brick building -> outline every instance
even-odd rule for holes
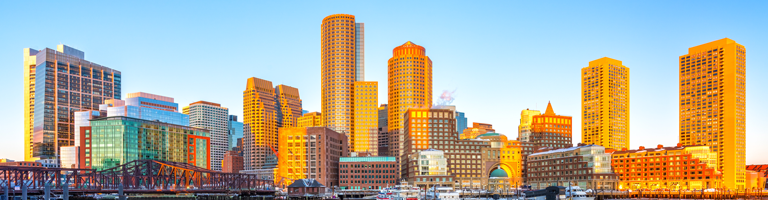
[[[397,184],[396,177],[397,165],[395,157],[342,157],[339,162],[340,166],[340,172],[339,179],[341,189],[379,189]]]
[[[348,140],[345,134],[341,134],[325,127],[289,127],[279,129],[279,145],[278,168],[276,174],[275,180],[278,181],[283,178],[288,178],[293,180],[304,179],[315,179],[327,187],[339,186],[339,158],[348,156]]]
[[[671,147],[666,147],[659,145],[655,148],[646,148],[642,146],[635,150],[625,150],[613,152],[611,162],[615,172],[621,180],[619,189],[657,189],[662,188],[678,190],[681,189],[697,189],[718,188],[722,187],[722,175],[717,169],[717,153],[710,150],[709,146],[699,145],[685,146],[679,145]]]
[[[558,149],[540,152],[529,155],[527,164],[528,174],[528,178],[527,183],[531,185],[532,189],[542,189],[553,185],[566,186],[570,185],[590,189],[604,189],[608,190],[617,188],[618,183],[618,179],[611,169],[611,155],[605,152],[605,148],[597,145],[589,145],[579,144],[579,146],[568,148]]]
[[[242,170],[244,170],[244,162],[243,157],[238,154],[238,152],[234,151],[227,151],[224,155],[224,157],[222,161],[222,170],[223,172],[232,173],[238,173]]]

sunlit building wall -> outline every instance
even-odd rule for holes
[[[582,143],[599,145],[609,148],[615,149],[628,148],[630,144],[630,71],[621,61],[606,57],[591,61],[588,66],[581,69],[582,87]]]
[[[277,102],[279,108],[276,109],[278,113],[278,127],[293,127],[297,126],[297,119],[302,116],[302,100],[300,99],[299,90],[296,88],[284,85],[279,85],[275,87]]]
[[[522,111],[521,112],[520,124],[518,127],[518,140],[524,142],[530,142],[531,126],[533,120],[533,116],[540,115],[541,115],[541,112],[537,110],[531,110],[527,109]]]
[[[322,114],[318,112],[310,112],[305,114],[297,119],[298,123],[298,127],[322,127],[324,126],[323,121]]]
[[[328,187],[339,186],[339,166],[340,158],[348,156],[348,145],[346,136],[325,127],[286,127],[280,129],[279,139],[280,143],[279,148],[278,168],[276,170],[275,180],[278,181],[283,178],[286,178],[294,180],[310,178],[318,181],[322,184]]]
[[[353,132],[354,124],[354,81],[364,81],[364,23],[356,23],[354,15],[344,14],[334,14],[326,17],[322,20],[321,29],[321,64],[322,112],[324,120],[326,126],[340,133],[348,134]]]
[[[357,81],[354,86],[355,88],[354,97],[355,101],[354,106],[355,113],[353,118],[355,122],[354,127],[354,133],[349,135],[351,148],[352,152],[369,153],[373,156],[378,156],[378,82],[372,81]]]
[[[198,101],[190,104],[182,109],[182,113],[189,115],[190,126],[193,127],[209,130],[211,143],[210,150],[211,158],[211,170],[222,171],[222,160],[224,159],[224,155],[229,147],[229,109],[220,105],[221,104],[205,101]]]
[[[717,153],[711,151],[709,146],[698,145],[690,146],[685,146],[679,145],[671,147],[666,147],[659,145],[655,148],[646,148],[642,146],[635,150],[622,149],[622,151],[613,152],[611,161],[614,172],[619,176],[620,182],[619,189],[630,189],[634,190],[645,189],[697,190],[722,187],[722,174],[716,170],[717,164]]]
[[[244,144],[245,148],[244,155],[244,168],[247,170],[274,168],[277,164],[275,155],[273,149],[276,151],[278,147],[278,118],[277,105],[274,88],[272,82],[254,77],[252,77],[247,80],[246,88],[243,93],[243,107],[244,123],[247,131],[244,131]]]

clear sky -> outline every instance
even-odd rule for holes
[[[322,18],[330,14],[343,13],[356,15],[357,22],[365,23],[366,81],[380,81],[379,101],[386,104],[386,61],[391,57],[393,48],[408,41],[424,46],[434,65],[434,88],[436,98],[444,90],[456,90],[454,104],[473,122],[491,123],[497,131],[515,139],[521,110],[528,108],[544,110],[550,100],[557,114],[573,116],[574,143],[580,142],[580,69],[587,66],[589,61],[603,57],[618,59],[631,70],[631,147],[663,145],[672,146],[678,142],[678,56],[687,54],[687,48],[727,37],[747,47],[747,164],[768,163],[768,122],[768,80],[762,77],[768,77],[768,1],[481,1],[388,1],[237,1],[215,2],[191,1],[34,1],[0,1],[0,95],[0,158],[23,159],[23,48],[52,48],[61,43],[84,51],[87,60],[121,71],[123,76],[123,94],[139,91],[174,97],[181,106],[200,100],[216,102],[230,108],[230,114],[242,115],[242,94],[248,77],[256,77],[299,88],[304,110],[320,111],[320,26]]]

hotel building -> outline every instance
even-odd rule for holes
[[[224,155],[229,149],[229,108],[223,107],[219,104],[205,101],[199,101],[190,104],[182,109],[182,113],[189,115],[190,126],[209,130],[211,143],[210,150],[211,158],[211,170],[222,171],[222,160],[224,159]]]
[[[611,165],[611,155],[605,152],[605,148],[597,145],[589,145],[579,144],[579,146],[552,150],[535,153],[528,156],[527,169],[527,182],[534,190],[539,189],[543,189],[549,186],[578,186],[583,189],[589,189],[612,190],[618,188],[618,177],[612,172]]]
[[[83,52],[65,45],[58,45],[56,50],[47,48],[39,50],[24,48],[24,159],[28,161],[53,158],[59,155],[59,147],[74,146],[76,132],[73,128],[74,117],[73,113],[77,111],[98,110],[98,105],[108,99],[121,99],[121,72],[85,60]]]
[[[630,71],[621,61],[606,57],[589,62],[589,67],[585,67],[581,69],[582,87],[582,143],[599,145],[608,148],[617,149],[628,148],[630,143],[630,101]]]
[[[385,188],[389,186],[393,186],[398,184],[396,176],[397,166],[396,159],[393,157],[341,157],[339,162],[340,164],[340,183],[341,189],[378,189]]]
[[[645,189],[698,190],[712,188],[721,188],[722,174],[716,170],[717,164],[717,153],[710,151],[708,146],[699,145],[691,146],[684,146],[680,143],[675,147],[666,147],[659,145],[655,148],[646,148],[642,146],[635,150],[625,150],[613,152],[611,161],[614,171],[618,176],[620,180],[619,189]]]
[[[688,48],[688,54],[679,57],[679,108],[680,142],[684,145],[705,145],[718,154],[718,165],[717,170],[723,173],[724,187],[732,189],[744,189],[746,176],[746,80],[746,52],[745,47],[727,38]]]

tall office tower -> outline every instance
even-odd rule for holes
[[[387,118],[388,118],[387,114],[388,110],[387,108],[387,104],[381,104],[378,108],[378,122],[377,120],[378,127],[378,156],[389,156],[390,154],[388,146],[389,144],[390,136],[388,131]]]
[[[630,69],[624,66],[621,61],[606,57],[588,62],[590,66],[582,68],[581,72],[582,84],[582,143],[587,144],[594,144],[614,149],[629,148],[630,142]]]
[[[28,161],[42,159],[57,158],[59,147],[75,145],[73,125],[75,111],[98,110],[98,105],[107,99],[121,99],[121,72],[91,62],[84,59],[84,52],[78,50],[65,45],[58,45],[56,50],[46,48],[40,51],[29,48],[24,48],[24,159]]]
[[[231,150],[237,146],[237,141],[243,138],[243,124],[242,122],[238,122],[237,115],[229,115],[228,122],[228,131],[229,129],[228,139],[229,149]]]
[[[531,110],[528,109],[521,111],[520,125],[518,127],[518,140],[521,142],[530,142],[531,126],[533,116],[540,115],[541,115],[541,112],[537,110]]]
[[[297,119],[302,116],[302,101],[300,98],[299,92],[297,88],[292,87],[284,85],[278,85],[275,89],[276,93],[277,103],[278,108],[276,108],[278,114],[277,118],[278,122],[277,127],[294,127],[298,125]]]
[[[402,156],[403,145],[401,141],[404,141],[403,128],[405,123],[403,120],[404,115],[409,108],[430,108],[432,104],[432,60],[426,55],[425,48],[409,41],[404,44],[393,49],[393,57],[388,60],[388,129],[390,136],[389,146],[391,154],[390,155],[398,158]]]
[[[297,119],[298,122],[296,127],[323,127],[322,114],[318,112],[310,112],[306,113]]]
[[[468,127],[468,121],[466,117],[464,112],[460,112],[456,111],[456,115],[457,125],[457,132],[461,132]]]
[[[529,139],[533,144],[535,149],[542,147],[551,147],[556,149],[561,148],[573,147],[572,138],[572,117],[570,116],[558,115],[554,113],[551,103],[548,103],[545,113],[540,115],[533,116],[531,122],[531,132]]]
[[[680,63],[680,98],[680,111],[679,115],[680,125],[680,142],[684,145],[707,145],[718,154],[718,170],[723,172],[724,186],[733,189],[741,189],[745,188],[746,168],[745,162],[746,102],[746,78],[745,47],[728,38],[725,38],[690,48],[687,54],[679,57]]]
[[[219,104],[205,101],[199,101],[190,104],[182,109],[184,114],[189,115],[189,123],[191,127],[202,128],[210,131],[210,165],[212,170],[221,171],[222,169],[222,161],[226,152],[229,148],[229,108],[223,107]]]
[[[355,112],[354,117],[354,133],[348,136],[350,139],[349,145],[352,152],[364,153],[368,153],[373,156],[378,156],[378,86],[378,82],[374,81],[357,81],[354,85],[355,90],[354,95],[355,102],[353,107]]]
[[[354,81],[364,81],[364,24],[355,22],[355,16],[346,14],[334,14],[324,18],[321,27],[321,55],[322,77],[321,81],[322,93],[322,112],[325,125],[329,128],[337,132],[346,134],[353,133],[354,123]]]
[[[278,140],[278,114],[274,88],[272,82],[254,77],[250,77],[247,81],[246,89],[243,93],[243,111],[244,119],[243,123],[248,125],[244,134],[244,145],[246,149],[244,158],[246,170],[273,168],[277,165],[276,156],[272,149],[277,150]]]

